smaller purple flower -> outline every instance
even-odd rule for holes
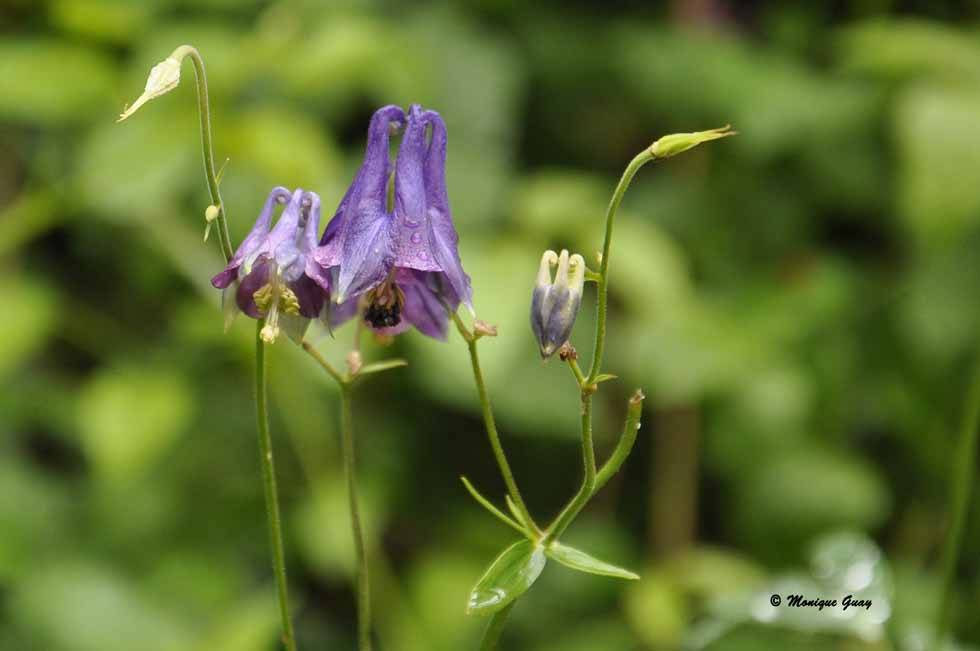
[[[354,314],[349,302],[359,297],[363,305],[364,322],[380,334],[397,334],[414,325],[422,333],[442,340],[447,337],[449,312],[464,302],[472,311],[472,291],[469,278],[463,271],[457,247],[458,240],[449,206],[445,175],[447,129],[438,113],[424,110],[417,104],[411,106],[407,114],[396,105],[379,108],[370,122],[365,160],[327,229],[313,257],[319,265],[330,272],[335,302],[340,304],[332,310],[332,323]],[[388,150],[390,136],[403,126],[405,130],[394,167],[394,205],[389,209],[387,200],[392,168]]]
[[[267,343],[274,342],[283,327],[292,339],[301,340],[311,319],[319,317],[328,298],[329,276],[314,260],[313,252],[316,247],[320,216],[320,200],[318,194],[297,189],[291,193],[285,188],[277,187],[271,191],[255,224],[223,271],[211,280],[213,286],[224,291],[223,302],[233,315],[239,310],[253,318],[267,320],[260,334]],[[273,228],[272,219],[277,206],[285,204],[285,208]]]
[[[579,310],[583,290],[586,265],[581,255],[577,254],[570,255],[566,249],[559,254],[549,250],[544,252],[541,259],[536,283],[533,290],[530,317],[531,326],[538,343],[542,358],[546,359],[556,352],[569,338]],[[553,281],[551,274],[551,267],[558,267]]]

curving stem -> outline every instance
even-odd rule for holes
[[[481,367],[477,345],[478,337],[469,331],[456,312],[450,311],[451,316],[468,347],[473,375],[482,409],[485,426],[492,449],[510,496],[523,517],[535,533],[540,533],[539,529],[526,506],[515,480],[509,463],[500,440]]]
[[[356,552],[356,579],[358,622],[358,651],[371,651],[371,619],[369,577],[365,541],[358,503],[355,467],[355,452],[353,436],[353,427],[351,383],[345,381],[340,384],[342,411],[341,421],[342,437],[342,453],[348,492],[350,517]]]
[[[180,62],[185,55],[191,58],[195,70],[203,156],[206,176],[212,203],[218,210],[217,220],[220,245],[226,262],[235,254],[231,242],[224,206],[220,193],[219,185],[214,163],[208,91],[205,69],[202,57],[196,48],[190,45],[181,45],[170,56]]]
[[[594,384],[600,373],[605,341],[609,276],[608,272],[612,237],[615,217],[623,197],[637,171],[645,164],[657,158],[649,148],[636,156],[629,164],[623,174],[613,194],[607,209],[605,224],[605,233],[598,281],[596,326],[594,352],[591,368],[586,380],[586,384]]]
[[[256,411],[268,528],[274,571],[276,577],[278,597],[283,633],[282,639],[287,651],[296,651],[296,644],[288,604],[288,592],[284,557],[282,531],[272,447],[268,419],[268,410],[265,344],[260,333],[265,324],[264,319],[257,321],[256,338],[256,370],[255,379],[256,401]]]

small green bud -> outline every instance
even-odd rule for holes
[[[213,205],[209,205],[205,212],[206,226],[203,239],[206,242],[209,236],[213,222],[217,219],[220,213],[218,206]]]
[[[700,132],[671,134],[658,139],[649,149],[651,154],[658,159],[671,157],[688,150],[702,143],[735,135],[738,133],[732,130],[730,124],[720,128]]]

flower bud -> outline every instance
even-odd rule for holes
[[[203,239],[206,242],[209,236],[213,222],[219,217],[220,213],[219,207],[215,205],[209,205],[205,211],[206,226]]]
[[[579,308],[583,289],[586,266],[583,257],[577,254],[569,256],[568,250],[562,250],[560,256],[553,251],[546,251],[541,259],[536,285],[533,292],[531,310],[531,327],[538,341],[542,358],[548,358],[567,341],[573,327]],[[551,276],[551,267],[558,265],[553,282]]]
[[[670,134],[659,139],[651,145],[650,152],[654,157],[659,159],[671,157],[688,150],[698,145],[710,141],[735,135],[738,133],[730,129],[730,124],[724,127],[700,132]]]
[[[152,68],[148,76],[144,91],[137,100],[120,115],[117,122],[125,120],[138,110],[143,104],[176,88],[179,83],[181,61],[185,52],[179,47],[174,53]]]

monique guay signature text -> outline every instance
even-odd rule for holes
[[[872,599],[856,599],[851,595],[844,596],[839,603],[837,599],[825,599],[821,598],[809,599],[802,595],[787,595],[786,600],[786,605],[791,607],[804,608],[816,608],[821,611],[825,608],[836,608],[839,604],[844,612],[852,607],[858,608],[862,607],[869,611],[872,605]]]

